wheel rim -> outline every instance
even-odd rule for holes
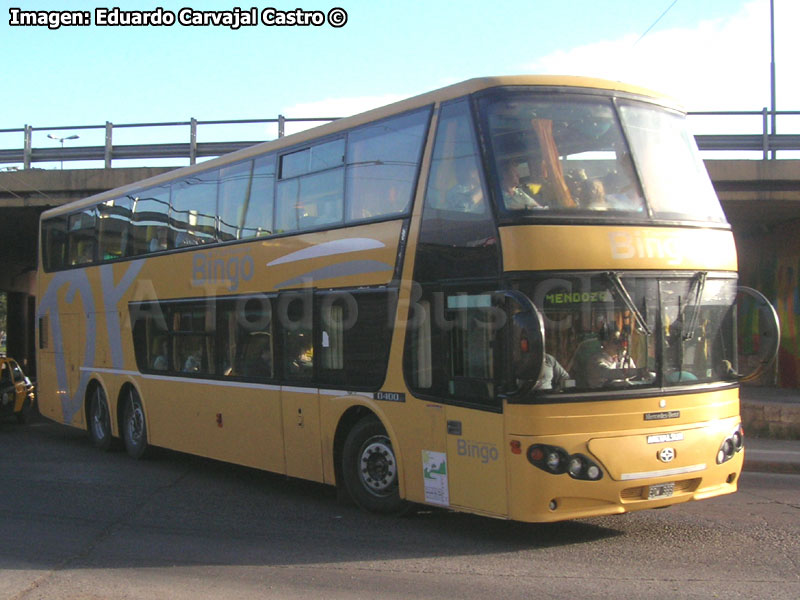
[[[386,496],[391,493],[397,482],[397,470],[395,457],[389,439],[384,436],[375,436],[365,442],[359,456],[359,473],[362,484],[369,492],[376,496]]]
[[[92,425],[96,439],[101,440],[105,438],[107,429],[108,415],[106,404],[98,390],[95,394],[95,400],[93,404]]]
[[[144,431],[144,415],[141,406],[138,402],[133,402],[132,405],[127,424],[129,439],[134,445],[139,445],[143,439]]]

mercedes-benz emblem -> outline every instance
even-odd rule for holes
[[[658,459],[662,462],[666,463],[670,462],[674,459],[676,454],[674,448],[668,447],[661,449],[658,453]]]

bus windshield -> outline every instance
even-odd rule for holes
[[[495,193],[500,214],[511,221],[582,216],[632,220],[693,221],[724,223],[725,218],[691,136],[680,113],[642,102],[619,101],[619,110],[608,97],[576,95],[568,97],[526,92],[497,94],[482,98],[479,103],[495,170]]]
[[[542,310],[545,328],[546,351],[545,370],[533,393],[585,392],[634,388],[681,386],[731,381],[736,369],[735,312],[736,279],[730,278],[714,278],[701,271],[693,276],[633,276],[608,273],[582,275],[570,274],[519,282],[519,286]]]

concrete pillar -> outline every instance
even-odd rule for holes
[[[34,336],[35,324],[34,320],[35,310],[35,296],[20,292],[8,292],[7,297],[7,354],[18,362],[29,377],[35,377],[35,353]]]

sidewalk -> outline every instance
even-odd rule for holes
[[[744,450],[745,454],[744,465],[744,471],[800,474],[800,440],[783,440],[748,437],[745,429],[745,443]]]
[[[745,431],[745,452],[744,471],[752,471],[800,474],[800,389],[741,386],[740,393],[742,418]]]
[[[740,388],[741,414],[746,435],[752,438],[757,437],[775,439],[796,440],[800,439],[800,389],[794,388],[789,389],[784,388],[743,386]]]

